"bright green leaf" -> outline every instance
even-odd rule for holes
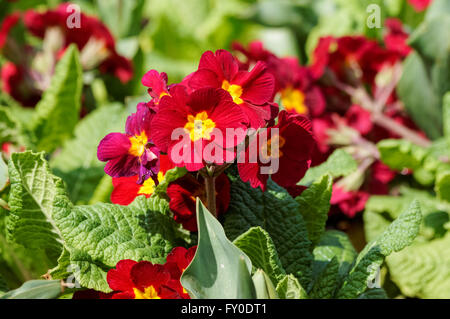
[[[252,227],[246,232],[234,240],[233,243],[245,253],[249,257],[252,262],[253,267],[262,269],[265,273],[275,284],[286,274],[280,261],[274,244],[268,233],[260,227]]]
[[[78,51],[75,45],[71,45],[65,52],[64,56],[58,63],[51,81],[50,87],[45,91],[41,100],[37,105],[33,117],[31,128],[35,134],[36,149],[51,152],[72,136],[73,130],[79,118],[81,103],[82,79],[82,71],[79,59]]]
[[[357,164],[353,157],[344,150],[342,149],[337,149],[331,154],[325,162],[318,166],[310,168],[307,172],[303,178],[298,184],[299,185],[309,186],[312,183],[317,180],[324,175],[329,174],[334,178],[348,175],[353,172],[357,169]]]
[[[305,221],[308,232],[308,238],[312,241],[313,246],[317,244],[321,236],[325,229],[325,225],[330,207],[330,202],[332,190],[332,179],[330,175],[326,175],[302,192],[302,194],[295,199],[299,205],[299,210]]]

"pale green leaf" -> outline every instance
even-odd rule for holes
[[[192,298],[218,298],[223,299],[246,298],[255,298],[256,295],[250,273],[252,265],[250,259],[238,248],[228,240],[221,225],[218,221],[197,198],[197,221],[199,232],[198,246],[194,257],[191,263],[183,273],[181,280],[182,285],[189,293]]]
[[[3,295],[0,299],[54,299],[58,297],[63,291],[62,286],[60,280],[31,280],[26,282],[20,287],[14,290],[10,291]]]

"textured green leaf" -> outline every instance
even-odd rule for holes
[[[350,240],[346,234],[342,232],[334,230],[329,230],[324,232],[318,244],[313,251],[314,258],[313,269],[313,278],[318,278],[331,261],[332,259],[336,259],[339,265],[338,274],[340,282],[347,275],[356,258],[357,254]]]
[[[20,287],[14,290],[10,291],[3,295],[0,299],[53,299],[58,297],[62,292],[62,286],[60,280],[31,280],[26,282]]]
[[[329,299],[334,297],[337,287],[339,283],[339,269],[340,265],[336,257],[333,257],[326,265],[321,273],[317,277],[313,284],[311,289],[309,292],[309,297],[312,299]]]
[[[420,243],[418,242],[402,251],[391,255],[386,259],[392,280],[398,285],[404,295],[411,297],[426,298],[442,298],[446,299],[450,298],[450,234],[447,234],[444,238],[438,239],[428,242]]]
[[[317,244],[321,236],[325,229],[326,220],[327,220],[330,207],[330,202],[332,190],[332,177],[329,175],[325,175],[319,180],[315,182],[308,188],[302,192],[302,194],[295,199],[299,205],[299,210],[305,221],[308,232],[308,238],[312,241],[313,246]]]
[[[385,257],[394,252],[397,252],[410,245],[418,233],[421,221],[421,214],[419,206],[417,202],[413,202],[408,210],[404,211],[393,223],[389,225],[377,239],[369,243],[358,256],[354,265],[339,291],[337,296],[340,298],[356,298],[366,290],[368,281],[375,276]]]
[[[64,196],[65,192],[61,179],[50,174],[47,162],[44,159],[43,154],[35,154],[28,151],[23,153],[13,153],[9,162],[9,171],[11,186],[9,197],[10,213],[7,220],[8,235],[16,242],[30,248],[40,248],[45,249],[53,255],[58,254],[62,247],[61,242],[62,237],[52,217],[55,198],[59,196]]]
[[[298,281],[296,277],[291,274],[290,274],[286,276],[277,284],[276,290],[280,298],[285,299],[305,299],[309,298],[305,290]]]
[[[51,81],[50,87],[45,91],[41,100],[37,105],[34,113],[31,127],[35,134],[37,150],[43,150],[51,152],[72,136],[73,130],[79,118],[79,113],[81,105],[82,77],[82,71],[79,59],[79,55],[75,45],[71,45],[66,51],[63,57],[58,63]]]
[[[255,272],[255,273],[252,278],[255,287],[256,297],[258,299],[278,299],[278,295],[272,281],[269,277],[263,270],[259,269]]]
[[[353,157],[344,150],[342,149],[337,149],[331,154],[325,162],[318,166],[310,168],[307,172],[303,178],[298,184],[299,185],[309,186],[312,183],[317,180],[324,175],[329,174],[334,178],[348,175],[353,172],[357,169],[357,164]]]
[[[367,203],[364,215],[366,238],[370,241],[384,231],[390,224],[392,217],[396,217],[396,211],[401,209],[414,198],[420,201],[423,220],[420,231],[420,235],[411,246],[386,258],[391,280],[398,286],[403,295],[411,297],[430,298],[448,298],[450,289],[448,258],[450,254],[447,250],[450,245],[450,236],[445,226],[449,220],[449,208],[447,204],[441,202],[426,192],[415,190],[401,190],[402,197],[374,196]]]
[[[173,248],[176,237],[176,225],[169,213],[168,203],[162,199],[139,197],[130,206],[124,206],[101,203],[89,206],[74,206],[68,199],[60,179],[51,174],[42,153],[36,154],[29,152],[14,153],[10,162],[11,186],[10,198],[11,214],[8,220],[8,228],[11,238],[28,247],[36,247],[51,248],[59,253],[63,247],[65,249],[59,261],[63,264],[57,269],[60,274],[66,265],[71,264],[73,269],[79,269],[73,274],[82,286],[106,292],[111,291],[106,282],[106,272],[122,259],[145,260],[159,263],[163,263],[168,252]]]
[[[274,244],[268,233],[260,227],[252,227],[246,232],[234,240],[233,243],[245,253],[251,260],[253,267],[262,269],[265,273],[271,279],[274,284],[277,284],[279,280],[285,276],[286,274],[280,261]]]
[[[119,132],[123,131],[126,118],[126,112],[121,104],[110,104],[102,107],[94,111],[81,120],[77,125],[74,132],[75,136],[71,139],[65,142],[61,151],[51,159],[50,164],[56,175],[60,176],[66,183],[70,198],[74,203],[81,204],[87,204],[90,200],[98,184],[105,174],[103,170],[104,164],[97,159],[97,148],[100,141],[104,136],[111,132]]]
[[[259,188],[254,189],[247,183],[242,182],[239,178],[229,177],[232,181],[231,190],[231,197],[229,209],[225,216],[224,227],[228,237],[234,239],[252,227],[259,226],[268,232],[274,243],[283,267],[287,273],[292,273],[297,277],[302,285],[306,285],[310,281],[312,256],[310,249],[312,243],[308,240],[306,226],[302,216],[299,211],[299,205],[286,191],[271,180],[268,181],[267,190],[263,193]]]
[[[250,273],[252,265],[250,259],[238,248],[228,240],[221,225],[218,221],[205,207],[197,197],[197,221],[199,232],[198,246],[194,257],[191,263],[182,274],[181,281],[182,285],[189,293],[192,298],[218,298],[222,299],[245,298],[255,298],[256,295]]]

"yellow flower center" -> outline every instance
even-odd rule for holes
[[[286,142],[284,138],[278,135],[276,135],[269,139],[266,144],[262,146],[261,150],[262,154],[262,156],[269,158],[279,158],[283,155],[283,151],[282,153],[281,148],[285,145],[285,141]]]
[[[294,110],[296,113],[301,114],[306,114],[308,111],[308,109],[304,102],[305,102],[305,96],[303,92],[297,89],[294,89],[290,86],[281,91],[281,101],[284,108],[288,111]]]
[[[159,98],[160,100],[163,96],[170,95],[166,92],[165,91],[161,92],[161,94],[159,96]]]
[[[241,86],[233,84],[230,84],[227,80],[223,80],[222,86],[222,90],[223,89],[229,92],[233,99],[234,103],[238,104],[242,104],[244,101],[240,98],[243,92],[243,90]]]
[[[144,130],[140,135],[131,137],[129,139],[131,143],[131,145],[129,149],[129,154],[130,154],[137,157],[141,156],[144,152],[145,151],[145,147],[148,141],[148,139]]]
[[[135,299],[161,299],[158,295],[156,290],[152,285],[150,286],[145,288],[144,292],[136,288],[133,288],[134,293],[135,295]]]
[[[195,117],[192,115],[188,115],[187,122],[184,127],[187,133],[189,133],[191,140],[195,142],[196,141],[202,138],[207,140],[212,139],[210,135],[215,127],[215,122],[208,118],[207,112],[203,111],[195,115]]]
[[[138,195],[151,195],[154,191],[155,183],[153,179],[152,178],[148,178],[150,179],[145,180],[138,192]],[[157,180],[161,183],[164,178],[164,174],[161,172],[159,172],[157,176]]]

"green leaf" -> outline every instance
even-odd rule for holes
[[[435,139],[442,136],[442,127],[441,114],[440,97],[436,95],[431,80],[429,73],[426,68],[425,62],[422,59],[416,52],[412,52],[404,62],[402,76],[397,86],[397,93],[404,104],[409,114],[417,125],[424,130],[428,137]]]
[[[308,232],[308,237],[311,241],[313,246],[317,244],[321,236],[325,229],[326,220],[327,220],[330,207],[330,202],[332,190],[332,178],[329,174],[321,177],[321,179],[314,183],[308,188],[302,192],[302,194],[295,199],[299,205],[299,210],[305,221]]]
[[[438,171],[436,178],[435,187],[435,191],[439,199],[449,202],[450,202],[450,168],[449,168]]]
[[[389,255],[393,252],[397,252],[410,245],[418,233],[421,221],[421,212],[418,204],[415,200],[411,205],[408,210],[404,211],[377,239],[369,243],[358,256],[354,265],[344,283],[338,292],[338,298],[356,298],[366,290],[368,281],[374,278],[385,257]]]
[[[242,182],[239,178],[229,177],[232,181],[231,188],[231,196],[230,205],[224,221],[224,228],[229,238],[234,239],[252,227],[259,226],[268,232],[274,243],[283,267],[287,273],[292,273],[299,279],[300,283],[305,285],[309,282],[311,274],[311,269],[312,255],[310,251],[311,246],[311,242],[308,240],[306,226],[302,216],[299,211],[299,205],[286,191],[271,180],[267,182],[267,190],[263,193],[259,188],[254,189],[247,183]]]
[[[8,171],[8,167],[4,161],[3,158],[0,152],[0,191],[1,191],[7,186],[9,182]]]
[[[353,157],[344,150],[342,149],[337,149],[331,154],[325,162],[318,166],[310,168],[307,172],[303,178],[298,184],[299,185],[309,186],[312,183],[317,180],[324,175],[328,174],[335,178],[348,175],[353,172],[357,169],[357,164]]]
[[[205,207],[197,197],[197,221],[199,232],[198,247],[195,255],[191,263],[183,273],[181,280],[182,285],[189,293],[192,298],[211,298],[230,299],[241,298],[239,299],[255,298],[256,295],[250,273],[252,265],[250,259],[238,248],[228,240],[221,225],[218,221]]]
[[[318,244],[313,251],[314,258],[313,267],[313,278],[318,278],[331,261],[335,258],[339,265],[338,275],[341,282],[348,273],[353,264],[357,254],[350,240],[346,234],[342,232],[334,230],[329,230],[324,232]]]
[[[121,259],[146,260],[157,263],[163,263],[166,256],[175,245],[177,225],[169,213],[168,203],[163,199],[139,197],[131,204],[127,206],[100,203],[88,206],[74,206],[68,199],[60,179],[51,174],[42,154],[35,154],[28,151],[23,153],[14,153],[10,162],[11,187],[10,198],[11,213],[7,225],[12,239],[28,247],[41,247],[62,253],[60,249],[64,248],[60,261],[62,265],[57,270],[61,273],[66,265],[71,264],[73,269],[80,269],[73,274],[82,286],[106,292],[110,292],[105,273]]]
[[[333,257],[326,265],[323,270],[318,276],[316,280],[315,280],[309,293],[309,297],[313,299],[329,299],[334,297],[336,289],[339,283],[339,269],[340,265],[336,257]]]
[[[304,289],[300,284],[295,276],[291,274],[290,274],[286,276],[277,284],[276,290],[280,298],[285,299],[306,299],[309,297]]]
[[[163,197],[167,196],[166,194],[167,188],[171,182],[172,182],[182,177],[187,173],[187,169],[184,167],[176,167],[167,171],[164,177],[164,180],[156,186],[152,196],[156,196]]]
[[[81,103],[82,79],[82,71],[79,59],[79,55],[75,45],[71,45],[66,51],[63,57],[58,63],[51,81],[50,87],[45,91],[41,100],[37,105],[33,117],[31,127],[35,135],[36,149],[51,152],[72,136],[73,130],[79,118]]]
[[[7,220],[7,224],[8,236],[16,242],[30,248],[41,248],[46,250],[52,255],[58,254],[61,249],[61,235],[55,224],[53,217],[53,206],[56,198],[65,194],[63,183],[60,178],[53,176],[49,171],[48,164],[44,159],[43,154],[35,154],[29,151],[22,153],[13,153],[9,162],[9,171],[11,186],[9,197],[10,213]]]
[[[392,139],[385,139],[378,143],[377,146],[380,153],[381,159],[383,163],[387,165],[392,169],[400,171],[406,168],[414,170],[420,167],[424,160],[427,155],[427,150],[410,142],[406,140]]]
[[[449,233],[443,238],[433,240],[429,242],[416,243],[410,247],[398,253],[393,254],[386,259],[389,269],[391,278],[396,285],[400,288],[403,294],[410,297],[446,299],[450,298],[450,262],[450,235]]]
[[[54,299],[58,297],[62,292],[62,286],[60,280],[31,280],[26,282],[20,287],[14,290],[10,291],[3,295],[0,299]]]
[[[112,104],[101,107],[89,114],[78,123],[75,129],[73,138],[65,142],[61,151],[51,159],[50,164],[56,175],[60,176],[66,183],[70,199],[75,203],[80,204],[87,204],[90,200],[98,184],[105,174],[103,169],[104,164],[97,159],[97,148],[100,141],[104,136],[111,132],[119,132],[123,131],[126,115],[124,108],[121,104]]]
[[[388,297],[384,289],[380,288],[372,288],[374,289],[369,289],[357,297],[359,299],[388,299]]]
[[[233,243],[245,253],[250,259],[254,268],[262,269],[265,273],[275,284],[286,275],[286,274],[280,261],[274,244],[268,233],[260,227],[252,227],[246,232],[234,240]]]
[[[278,295],[272,281],[264,271],[260,269],[258,269],[255,273],[252,278],[255,288],[256,294],[256,298],[259,299],[278,299]]]
[[[0,145],[6,142],[18,142],[18,136],[20,136],[21,131],[18,122],[14,118],[11,113],[11,109],[6,107],[0,106]]]
[[[450,91],[444,95],[443,104],[443,116],[442,114],[443,119],[444,135],[446,139],[447,143],[449,143],[450,145]]]

